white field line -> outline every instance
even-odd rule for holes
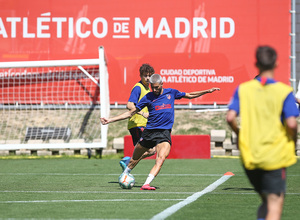
[[[242,195],[257,195],[257,194],[256,192],[244,192],[246,193],[240,192],[213,192],[210,194],[227,194]],[[300,193],[285,193],[285,195],[300,195]],[[254,191],[254,189],[252,190]]]
[[[78,173],[74,174],[70,173],[0,173],[0,175],[14,176],[14,175],[18,176],[18,175],[22,176],[22,175],[26,176],[27,175],[43,175],[48,176],[46,175],[53,176],[91,176],[118,176],[122,173],[114,174],[98,174]],[[224,174],[159,174],[159,176],[221,176]],[[135,176],[146,176],[149,174],[132,174]]]
[[[15,190],[0,190],[0,193],[47,193],[52,194],[50,193],[56,194],[56,193],[60,194],[64,193],[62,194],[192,194],[195,192],[166,192],[148,191],[150,192],[144,191],[139,192],[123,190],[113,192],[101,191],[33,191]]]
[[[0,177],[1,175],[6,176],[4,175],[11,176],[16,176],[21,175],[19,176],[34,175],[55,176],[118,176],[122,173],[111,174],[107,174],[85,173],[74,173],[76,174],[68,173],[0,173]],[[159,174],[159,176],[201,176],[213,176],[211,177],[218,176],[223,176],[223,174]],[[146,176],[149,174],[135,174],[133,173],[134,176]],[[245,174],[235,174],[236,177],[245,177]],[[288,178],[290,176],[300,176],[300,174],[287,174]]]
[[[166,192],[148,191],[150,192],[144,191],[140,192],[130,191],[126,191],[124,190],[112,192],[102,191],[34,191],[14,190],[0,190],[0,193],[37,193],[62,194],[193,194],[196,192]],[[211,192],[211,194],[228,194],[243,195],[247,195],[247,194],[251,195],[255,195],[258,193],[254,192]],[[287,195],[300,195],[300,193],[284,193]]]
[[[1,218],[0,216],[0,220],[53,220],[49,218]],[[65,220],[131,220],[129,219],[110,219],[104,218],[106,219],[99,218],[95,219],[91,218],[84,219],[86,218],[80,218],[76,219],[72,218],[73,219],[62,219]],[[137,220],[148,220],[146,219],[134,219]]]
[[[146,201],[181,201],[184,199],[99,199],[97,200],[34,200],[16,201],[0,201],[0,204],[4,204],[21,203],[57,203],[74,202],[130,202],[139,201],[137,202]]]
[[[151,218],[151,220],[162,220],[170,216],[185,206],[195,201],[203,195],[207,193],[211,192],[226,181],[231,177],[234,175],[225,175],[207,187],[203,190],[195,193],[184,200],[170,207],[159,213]]]

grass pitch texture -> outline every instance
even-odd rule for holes
[[[121,172],[118,159],[65,159],[0,159],[0,219],[103,219],[150,219],[172,206],[183,201],[190,196],[201,191],[219,179],[228,171],[236,174],[210,192],[203,195],[166,218],[167,219],[249,219],[256,219],[256,211],[260,201],[246,177],[238,159],[213,158],[206,160],[167,160],[160,173],[151,184],[158,189],[154,191],[141,191],[140,189],[154,163],[154,160],[143,160],[132,172],[136,182],[134,187],[130,190],[121,189],[118,183],[118,178]],[[300,213],[299,205],[300,187],[300,162],[287,170],[288,186],[282,219],[290,220],[299,219]]]

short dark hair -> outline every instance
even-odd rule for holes
[[[268,46],[259,46],[256,51],[256,65],[261,71],[270,70],[275,68],[276,61],[277,59],[277,55],[276,51],[272,48]]]
[[[150,65],[146,63],[144,65],[143,63],[139,70],[140,74],[141,75],[145,73],[150,73],[151,75],[155,73],[153,72],[155,72],[153,67]]]

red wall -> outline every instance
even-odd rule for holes
[[[172,144],[170,153],[168,157],[168,159],[210,159],[211,156],[210,151],[210,136],[208,135],[173,135],[171,136],[172,140]],[[132,156],[134,148],[131,136],[130,135],[126,135],[125,137],[124,135],[124,156]],[[148,158],[146,159],[155,159],[156,157],[156,153],[155,155]]]
[[[212,87],[220,87],[222,92],[206,95],[191,101],[195,104],[207,104],[215,102],[219,104],[227,104],[236,86],[243,81],[253,78],[257,74],[254,64],[254,55],[255,49],[258,45],[267,44],[275,47],[279,54],[276,78],[281,81],[289,83],[290,62],[289,58],[290,52],[290,1],[268,0],[245,1],[235,0],[194,0],[180,1],[166,0],[162,1],[118,0],[107,1],[103,0],[45,0],[41,1],[31,0],[1,1],[0,14],[0,61],[54,60],[63,59],[98,58],[98,46],[103,45],[107,52],[111,102],[126,103],[132,86],[139,80],[138,70],[140,65],[145,62],[152,64],[156,72],[161,74],[165,81],[165,87],[171,87],[186,92],[206,89]],[[191,100],[180,100],[175,103],[187,103]],[[3,70],[0,70],[0,80],[3,76]]]

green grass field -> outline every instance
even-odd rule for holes
[[[154,160],[143,160],[132,172],[136,180],[135,186],[130,190],[124,190],[120,188],[117,181],[121,171],[117,159],[65,159],[0,159],[0,219],[140,219],[150,219],[173,205],[179,203],[195,193],[200,192],[219,179],[229,170],[236,175],[230,178],[211,192],[203,195],[193,202],[185,206],[167,218],[172,219],[256,219],[256,210],[260,201],[244,174],[238,159],[216,158],[205,160],[167,160],[157,178],[151,184],[159,188],[155,191],[141,191],[140,188],[154,163]],[[282,220],[299,219],[300,213],[299,205],[300,185],[300,162],[288,169],[288,187]]]

